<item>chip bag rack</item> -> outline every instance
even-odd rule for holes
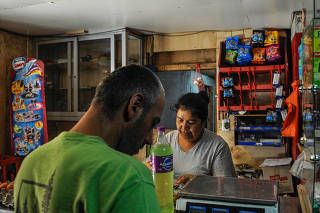
[[[239,64],[230,64],[225,59],[226,50],[224,40],[220,44],[220,49],[218,65],[219,66],[218,81],[218,111],[221,112],[250,111],[263,111],[270,108],[275,109],[277,101],[276,98],[276,87],[273,86],[273,74],[277,72],[281,74],[281,81],[283,84],[283,97],[287,96],[289,92],[288,62],[287,45],[286,37],[280,37],[280,45],[281,59],[273,62],[272,63],[267,61],[262,57],[255,61],[264,64],[255,64],[251,62],[244,66],[240,66]],[[225,96],[223,84],[226,77],[233,77],[234,81],[233,92],[233,96],[228,98]],[[259,48],[266,48],[264,47],[256,47]],[[262,54],[264,54],[263,50]]]

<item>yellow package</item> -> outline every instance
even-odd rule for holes
[[[276,44],[279,44],[279,32],[277,31],[265,31],[265,43],[264,41],[265,46]]]

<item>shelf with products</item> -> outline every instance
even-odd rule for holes
[[[280,50],[282,59],[276,63],[254,64],[250,63],[245,66],[243,66],[228,64],[225,59],[226,55],[226,42],[221,42],[220,45],[219,70],[218,83],[218,99],[219,103],[218,110],[222,112],[231,111],[264,111],[270,108],[272,109],[276,109],[276,105],[279,98],[283,99],[288,96],[289,90],[287,45],[286,38],[280,38]],[[232,83],[226,86],[226,80],[231,79]],[[275,77],[279,78],[279,82],[275,84]],[[276,94],[280,92],[280,95]]]
[[[258,146],[265,146],[280,147],[282,143],[281,132],[281,119],[278,117],[275,121],[270,122],[266,120],[266,114],[253,114],[252,116],[244,115],[239,115],[235,116],[235,129],[234,133],[235,139],[235,145]]]

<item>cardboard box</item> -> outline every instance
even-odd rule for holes
[[[287,193],[294,193],[292,181],[292,177],[289,171],[290,169],[291,158],[281,158],[279,159],[265,159],[263,163],[259,166],[262,167],[263,173],[263,179],[266,180],[274,180],[279,182],[279,190],[278,190],[280,194]]]

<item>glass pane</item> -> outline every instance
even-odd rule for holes
[[[141,39],[138,38],[134,36],[130,35],[128,37],[128,45],[127,43],[128,51],[128,65],[133,64],[142,64],[141,57]]]
[[[46,110],[49,111],[58,111],[56,112],[68,111],[68,84],[70,87],[71,83],[70,78],[68,78],[68,43],[63,43],[47,44],[39,45],[38,50],[38,58],[44,62],[45,66],[45,88]]]
[[[116,36],[115,34],[115,69],[116,69],[122,66],[122,38],[121,34],[117,34]]]
[[[89,107],[94,96],[96,87],[99,82],[106,74],[106,73],[110,73],[110,55],[110,38],[105,39],[91,40],[79,42],[79,78],[78,101],[78,107],[79,111],[86,111]]]

